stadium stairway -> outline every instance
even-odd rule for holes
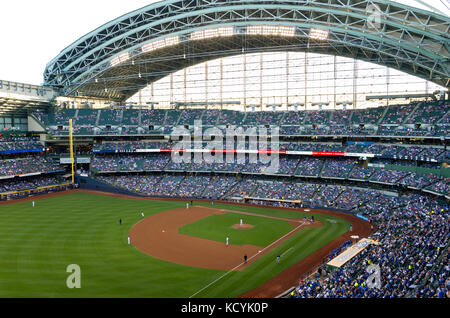
[[[141,122],[142,117],[142,113],[140,109],[138,112],[138,126],[140,126],[141,128],[142,124],[142,120]]]
[[[300,163],[301,161],[299,158],[296,166],[294,170],[293,168],[293,174],[292,172],[291,176],[295,176],[297,171],[300,167]]]
[[[423,106],[424,102],[421,102],[419,103],[415,106],[413,110],[405,119],[401,124],[403,124],[408,123],[409,119],[414,115],[418,108],[421,108],[419,107]]]
[[[237,123],[240,124],[245,123],[246,120],[249,113],[250,112],[246,112],[243,118],[241,123]]]
[[[183,111],[180,111],[179,115],[174,125],[173,125],[174,127],[180,125],[180,121],[182,117],[183,113]],[[166,112],[166,117],[168,113],[169,112]],[[183,124],[184,126],[184,123]]]
[[[166,122],[168,115],[168,111],[165,111],[164,119],[162,121],[163,125],[167,124],[166,123]]]
[[[120,124],[122,124],[123,120],[124,111],[123,108],[120,112],[119,121]]]
[[[203,118],[207,110],[205,109],[204,109],[201,114],[200,118],[198,119],[201,121],[203,121]]]
[[[441,254],[435,262],[435,263],[428,273],[424,280],[423,284],[426,284],[430,279],[431,274],[435,272],[436,266],[438,266],[440,263],[440,267],[438,271],[437,270],[438,273],[442,272],[443,268],[444,266],[445,268],[445,262],[441,262],[444,257],[447,257],[449,248],[450,248],[450,241],[449,241],[444,248],[441,245],[440,248]],[[433,283],[433,287],[436,287],[437,285],[437,281],[434,281]]]
[[[380,115],[380,119],[374,124],[378,126],[379,125],[384,121],[384,119],[390,108],[390,106],[386,107],[382,115],[381,117]]]
[[[79,109],[76,109],[73,119],[73,124],[77,124],[76,123],[78,119]]]
[[[444,119],[448,116],[450,116],[450,110],[448,111],[447,112],[443,117],[442,115],[442,118],[437,121],[436,124],[441,124]]]
[[[234,190],[234,189],[240,182],[241,181],[236,181],[232,186],[228,188],[228,189],[223,195],[219,197],[219,200],[225,200],[226,197],[228,193],[229,193]]]
[[[282,122],[283,124],[286,117],[288,114],[288,112],[284,112],[284,114],[283,114],[281,119],[280,119],[279,123],[275,123],[279,126],[281,126]]]
[[[354,112],[355,111],[351,111],[348,122],[350,123],[348,124],[351,124]]]
[[[294,171],[293,175],[295,176],[296,175],[300,175],[300,171],[302,166],[300,166],[300,164],[301,160],[300,159],[295,170]]]
[[[323,161],[322,164],[321,168],[318,174],[317,173],[317,177],[318,177],[322,178],[322,174],[325,167],[325,161]]]
[[[101,114],[102,110],[99,110],[97,113],[96,121],[95,122],[95,126],[98,126],[99,125],[100,117],[101,119]]]

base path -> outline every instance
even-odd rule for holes
[[[130,236],[132,244],[141,251],[147,254],[157,258],[182,265],[203,268],[222,270],[241,270],[267,252],[268,248],[248,244],[240,246],[229,244],[227,247],[224,236],[224,242],[219,242],[182,234],[179,233],[179,228],[210,216],[213,215],[220,215],[229,212],[248,215],[250,213],[241,213],[238,211],[229,211],[199,206],[195,206],[188,209],[182,208],[172,210],[156,214],[145,219],[136,224],[130,231]],[[289,220],[291,223],[296,225],[295,229],[269,246],[271,248],[279,244],[302,228],[309,226],[319,226],[318,222],[315,224],[305,224],[300,220]],[[242,264],[244,255],[248,255],[248,263]],[[260,217],[266,217],[262,215],[257,215]]]

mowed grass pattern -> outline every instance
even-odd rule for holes
[[[243,215],[235,213],[228,213],[221,215],[213,215],[180,228],[179,232],[183,234],[226,243],[226,237],[229,237],[229,244],[237,245],[241,246],[247,244],[264,247],[269,245],[295,228],[286,221],[255,216]],[[254,228],[244,230],[234,229],[232,225],[240,224],[241,218],[245,224],[250,224]]]
[[[34,209],[30,201],[0,206],[0,297],[15,298],[31,297],[42,298],[67,298],[71,297],[88,298],[124,297],[141,298],[151,297],[184,298],[196,294],[196,297],[234,297],[256,287],[302,259],[316,249],[336,238],[348,229],[348,223],[343,220],[326,216],[327,219],[334,219],[336,223],[326,222],[320,229],[304,229],[241,272],[233,272],[201,292],[196,293],[210,283],[226,273],[222,271],[199,269],[174,264],[148,256],[127,244],[128,233],[134,224],[141,220],[140,212],[144,212],[146,216],[185,206],[185,202],[132,200],[82,193],[73,193],[51,198],[35,199],[36,205]],[[67,289],[66,280],[70,273],[65,272],[69,264],[78,264],[81,268],[81,289]],[[285,210],[235,207],[231,205],[221,205],[222,208],[288,217]],[[275,255],[289,249],[281,264],[275,265]],[[296,218],[305,214],[293,212]],[[118,225],[121,217],[124,225]]]

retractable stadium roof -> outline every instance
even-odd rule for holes
[[[115,101],[124,101],[149,84],[181,69],[209,60],[246,53],[288,51],[302,51],[350,57],[393,68],[449,88],[449,44],[450,18],[436,10],[431,11],[394,1],[382,0],[257,0],[250,1],[232,0],[167,0],[158,2],[124,15],[102,26],[81,38],[65,49],[47,65],[44,75],[45,85],[61,88],[66,96],[81,96],[105,98]]]

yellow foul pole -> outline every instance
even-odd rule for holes
[[[70,156],[71,162],[72,180],[72,184],[74,184],[74,164],[73,147],[73,132],[72,119],[69,119],[69,130],[70,148]]]

